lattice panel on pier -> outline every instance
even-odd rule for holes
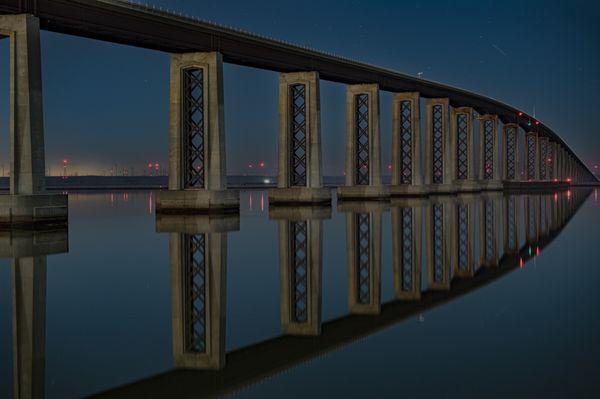
[[[508,249],[515,250],[517,245],[516,241],[517,229],[517,218],[516,211],[517,213],[516,205],[516,201],[515,197],[511,195],[507,200],[507,214],[506,225],[507,231],[506,235],[508,243]]]
[[[308,322],[308,230],[307,221],[293,221],[288,223],[290,223],[291,257],[291,282],[292,286],[291,293],[291,300],[292,310],[291,308],[292,321],[299,323],[304,323]]]
[[[189,235],[184,234],[183,237],[185,296],[185,344],[187,352],[206,353],[206,331],[207,327],[206,323],[207,305],[206,299],[207,287],[206,238],[205,234]]]
[[[291,133],[290,184],[292,186],[306,186],[307,170],[307,150],[306,146],[307,142],[307,124],[306,111],[307,107],[306,100],[306,85],[302,84],[295,84],[290,86],[290,93]]]
[[[370,148],[369,133],[369,94],[357,94],[355,97],[356,133],[356,176],[355,185],[367,185],[370,183],[369,172],[369,152]]]
[[[514,127],[510,127],[506,129],[506,155],[505,153],[506,161],[506,178],[509,180],[514,180],[516,177],[516,161],[517,153],[516,155],[517,143],[517,129]]]
[[[526,152],[527,158],[527,180],[535,180],[536,158],[536,152],[537,142],[536,144],[537,138],[533,135],[527,135],[527,154]]]
[[[439,184],[443,184],[443,150],[444,146],[443,144],[444,136],[443,105],[434,105],[432,108],[432,171],[432,179],[433,183]]]
[[[204,71],[200,68],[189,68],[184,70],[182,74],[183,82],[183,111],[182,132],[183,150],[184,188],[205,188],[205,124],[204,89]]]
[[[540,169],[539,170],[539,176],[541,180],[546,180],[547,176],[547,146],[548,140],[545,138],[540,138],[539,141],[539,148],[540,152],[539,165]]]
[[[468,178],[469,170],[469,114],[457,114],[456,117],[456,178],[460,180],[464,180]]]
[[[357,296],[358,294],[357,302],[361,304],[371,304],[371,263],[370,242],[371,238],[370,229],[370,213],[358,213],[356,216],[356,239],[357,249],[356,254],[357,274]]]
[[[485,120],[484,123],[484,133],[483,131],[484,149],[483,159],[484,165],[484,179],[489,180],[493,179],[494,169],[494,122],[490,120]]]
[[[405,100],[400,103],[401,110],[400,108],[400,148],[401,158],[400,165],[401,169],[400,180],[401,184],[412,184],[412,168],[413,154],[412,147],[413,143],[412,108],[412,102],[408,100]]]

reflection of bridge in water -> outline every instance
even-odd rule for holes
[[[158,230],[170,232],[172,288],[174,370],[104,392],[100,397],[165,397],[175,392],[184,397],[215,396],[236,390],[344,346],[434,307],[476,290],[518,268],[534,257],[557,236],[589,195],[590,191],[584,189],[557,193],[468,195],[436,197],[429,199],[404,199],[390,203],[344,203],[339,208],[346,216],[349,315],[321,323],[322,220],[331,217],[329,208],[271,208],[270,217],[277,220],[279,227],[280,291],[282,336],[225,353],[227,232],[239,229],[239,219],[234,216],[212,218],[207,216],[192,217],[162,216],[157,219]],[[389,210],[392,218],[394,300],[381,304],[381,234],[383,214]]]

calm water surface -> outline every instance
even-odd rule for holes
[[[356,204],[326,209],[269,210],[266,191],[242,191],[240,219],[155,218],[153,192],[71,193],[69,231],[32,237],[35,254],[20,252],[21,260],[0,259],[0,398],[33,395],[37,397],[70,398],[100,394],[110,397],[200,397],[206,395],[231,395],[239,397],[457,397],[597,397],[600,390],[600,291],[600,200],[598,191],[576,190],[554,194],[513,196],[471,196],[407,201],[389,204]],[[2,243],[6,248],[18,241],[4,234]],[[17,306],[13,303],[15,267],[17,272]],[[25,321],[15,328],[15,318]],[[206,370],[221,365],[222,371]]]

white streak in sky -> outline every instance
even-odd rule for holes
[[[500,47],[495,44],[492,44],[493,49],[494,48],[504,56],[507,56],[507,53],[500,48]]]

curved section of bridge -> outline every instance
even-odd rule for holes
[[[39,29],[172,53],[171,78],[170,191],[156,200],[159,211],[174,208],[228,210],[238,207],[238,196],[226,190],[223,115],[223,62],[280,72],[279,189],[269,193],[272,203],[322,203],[330,201],[330,192],[322,188],[320,134],[319,80],[323,79],[348,85],[347,105],[346,184],[338,190],[338,197],[344,199],[384,198],[395,195],[418,195],[558,185],[598,183],[595,176],[556,132],[526,113],[499,101],[461,89],[403,74],[387,69],[204,21],[188,16],[132,2],[116,0],[0,0],[0,36],[23,35],[28,46],[17,46],[14,58],[23,62],[34,73],[15,77],[14,87],[29,87],[31,91],[13,99],[20,109],[35,109],[41,90]],[[381,183],[379,115],[379,90],[394,92],[394,127],[392,133],[392,184],[388,187]],[[44,153],[37,142],[43,142],[41,108],[29,119],[35,131],[13,131],[14,137],[33,137],[31,152]],[[33,164],[33,173],[14,171],[15,180],[22,182],[21,195],[36,191],[40,183],[36,176],[43,174],[42,164]],[[421,118],[420,101],[426,100],[425,140],[421,140],[420,124]],[[27,163],[30,152],[14,155]]]

